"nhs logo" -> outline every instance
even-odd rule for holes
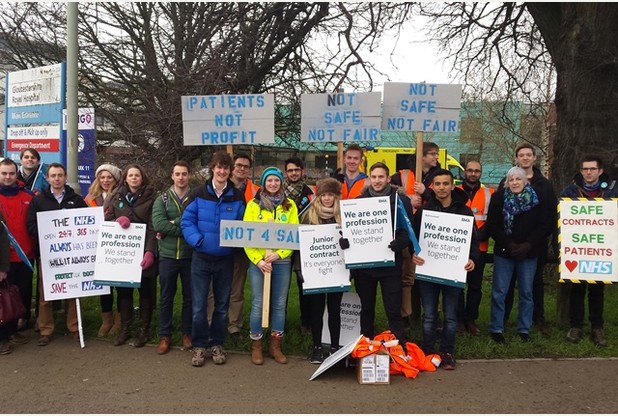
[[[579,260],[579,273],[598,274],[607,274],[611,275],[613,273],[612,266],[612,261],[601,261],[583,260]]]
[[[101,285],[94,284],[94,282],[92,281],[83,281],[82,284],[82,291],[86,291],[99,290],[103,289],[103,286]]]

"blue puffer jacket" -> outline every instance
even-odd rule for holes
[[[243,194],[229,180],[221,198],[217,197],[211,181],[194,191],[191,202],[184,211],[180,224],[185,241],[199,253],[203,253],[210,256],[224,256],[234,254],[236,248],[230,247],[223,247],[219,246],[220,236],[220,220],[242,220],[245,208],[245,202]]]

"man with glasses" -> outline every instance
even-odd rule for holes
[[[589,284],[584,280],[577,284],[571,283],[569,310],[570,328],[566,336],[567,340],[574,343],[579,342],[582,336],[583,330],[585,307],[584,307],[586,291],[588,288],[588,297],[589,319],[591,326],[591,338],[595,345],[602,347],[606,346],[607,342],[605,338],[603,328],[604,284],[600,282],[593,284]],[[599,156],[589,155],[582,159],[580,172],[575,175],[572,183],[563,190],[560,196],[571,198],[618,198],[618,190],[615,185],[615,181],[610,181],[609,176],[603,172],[603,160]]]

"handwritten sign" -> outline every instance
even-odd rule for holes
[[[277,249],[286,249],[299,250],[299,245],[298,224],[291,224],[267,222],[255,222],[232,220],[222,220],[220,226],[220,246],[225,247],[253,247]]]
[[[37,216],[39,243],[41,254],[41,263],[44,299],[47,301],[109,294],[110,289],[93,282],[99,226],[103,221],[103,207],[92,207],[65,210],[58,210],[38,212]]]

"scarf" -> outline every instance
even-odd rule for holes
[[[375,197],[389,196],[391,193],[392,188],[390,184],[387,184],[385,188],[381,191],[376,191],[370,186],[368,187],[368,191],[370,195],[370,196]]]
[[[289,198],[293,200],[297,205],[300,201],[302,195],[302,191],[304,187],[303,181],[299,181],[295,183],[290,183],[286,177],[283,183],[283,187],[285,195]]]
[[[275,211],[277,206],[281,204],[285,198],[285,195],[282,191],[277,194],[273,195],[269,195],[265,193],[260,193],[260,199],[259,204],[260,208],[271,212]]]
[[[540,203],[537,194],[530,184],[526,184],[521,193],[515,195],[507,186],[504,193],[504,205],[503,214],[506,234],[511,235],[513,230],[512,229],[515,215],[529,211]]]
[[[328,220],[333,218],[335,213],[335,208],[334,206],[330,207],[321,206],[321,209],[320,218],[324,220]]]

